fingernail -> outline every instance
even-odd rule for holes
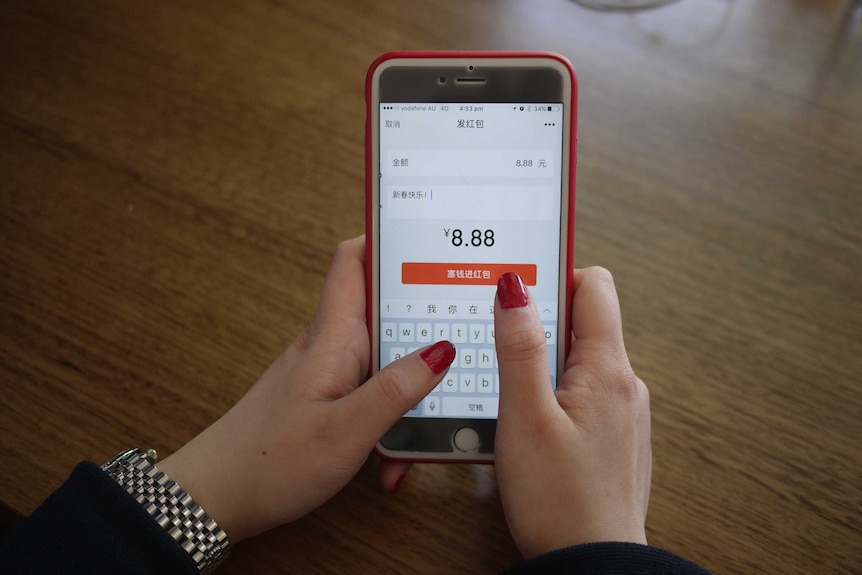
[[[403,482],[407,475],[407,473],[405,472],[399,476],[392,488],[391,487],[390,493],[395,493],[398,489],[402,482]]]
[[[525,286],[519,275],[511,271],[500,276],[497,283],[498,288],[497,293],[501,307],[505,309],[524,307],[528,304],[528,299]]]
[[[456,354],[455,348],[449,341],[441,341],[436,343],[421,353],[421,357],[434,374],[436,375],[444,371],[451,364],[454,359]]]

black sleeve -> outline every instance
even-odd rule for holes
[[[580,545],[557,550],[531,559],[509,570],[505,571],[503,575],[562,575],[566,574],[617,575],[709,575],[708,571],[684,559],[666,551],[653,547],[631,543],[611,542],[603,542]]]
[[[0,572],[20,574],[62,573],[67,574],[180,574],[197,575],[198,571],[190,557],[147,513],[134,499],[93,463],[85,462],[77,466],[67,481],[55,492],[19,527],[6,538],[0,548]]]

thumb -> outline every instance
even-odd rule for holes
[[[356,425],[360,432],[376,440],[383,436],[406,412],[418,404],[442,379],[456,355],[455,347],[448,341],[440,341],[421,350],[416,351],[386,366],[352,393],[344,398],[347,410],[356,416]]]
[[[549,362],[544,331],[533,302],[519,276],[514,273],[506,273],[499,278],[495,308],[495,338],[500,380],[500,402],[499,419],[507,419],[509,413],[541,413],[557,402],[550,383]]]

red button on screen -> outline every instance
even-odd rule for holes
[[[527,286],[536,286],[537,266],[532,264],[442,263],[410,262],[402,262],[402,284],[440,285],[496,285],[498,279],[503,273],[514,272],[518,274]]]

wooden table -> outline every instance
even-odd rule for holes
[[[675,551],[719,573],[860,573],[862,558],[862,52],[861,4],[835,0],[686,0],[658,10],[630,14],[596,13],[567,0],[522,1],[330,2],[172,0],[168,2],[5,0],[0,8],[0,498],[13,514],[28,515],[83,458],[101,462],[127,446],[154,447],[169,454],[225,411],[311,318],[334,245],[364,230],[363,141],[365,70],[375,56],[391,49],[550,49],[569,56],[579,73],[581,96],[576,263],[609,267],[617,278],[632,364],[651,390],[655,463],[648,535],[652,544]],[[222,573],[491,573],[519,561],[501,511],[492,467],[418,465],[395,496],[379,491],[372,460],[347,489],[311,516],[238,546]]]

